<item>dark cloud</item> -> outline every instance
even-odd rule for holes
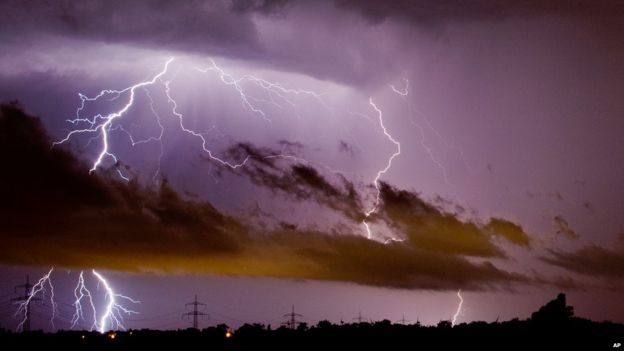
[[[492,240],[498,235],[513,244],[527,248],[530,248],[530,239],[520,225],[498,218],[492,218],[486,226],[468,221],[461,221],[455,213],[445,212],[444,207],[449,207],[453,204],[438,196],[435,201],[448,206],[437,206],[424,200],[416,193],[398,189],[386,183],[380,182],[380,204],[377,212],[369,218],[369,222],[383,221],[395,232],[387,238],[403,238],[405,244],[432,252],[444,254],[489,257],[505,257],[504,253]],[[340,213],[359,226],[364,218],[365,210],[354,184],[339,174],[332,174],[333,182],[310,165],[292,162],[290,158],[275,157],[275,151],[264,149],[248,144],[240,144],[230,149],[229,155],[239,158],[242,152],[250,155],[250,162],[238,171],[247,176],[253,183],[298,201],[310,201],[330,208]]]
[[[437,194],[432,198],[431,203],[435,204],[440,211],[450,212],[461,215],[467,213],[468,209],[461,205],[456,203],[448,198],[443,197]]]
[[[437,1],[415,0],[380,1],[374,0],[335,0],[336,5],[340,8],[356,11],[366,18],[375,23],[394,18],[406,21],[411,24],[422,26],[429,26],[454,21],[499,20],[512,17],[525,16],[556,15],[573,15],[587,17],[604,17],[615,18],[624,14],[624,5],[621,1],[613,0],[607,0],[598,2],[591,0],[578,0],[568,1],[564,0],[544,1],[539,0],[509,1],[474,0],[462,1],[447,0]]]
[[[231,0],[231,9],[236,12],[246,13],[249,12],[258,12],[267,15],[282,14],[288,10],[294,4],[295,0]]]
[[[447,213],[423,200],[415,193],[397,189],[386,183],[381,182],[381,205],[379,209],[379,214],[395,231],[404,233],[409,244],[415,248],[420,248],[432,252],[457,255],[488,257],[505,257],[503,251],[492,242],[490,233],[476,223],[460,221],[455,215]]]
[[[302,72],[312,76],[366,88],[376,87],[391,76],[400,73],[412,58],[407,55],[397,55],[391,52],[392,47],[402,48],[406,46],[399,37],[386,43],[387,49],[371,46],[368,29],[370,24],[348,15],[352,13],[376,23],[386,20],[398,20],[424,28],[438,27],[443,23],[470,20],[496,20],[514,16],[552,14],[597,19],[596,23],[611,32],[624,33],[620,19],[624,9],[622,2],[609,0],[600,2],[587,0],[565,1],[491,1],[485,0],[459,1],[373,1],[343,0],[312,2],[281,0],[184,1],[140,0],[130,2],[118,0],[92,0],[86,1],[64,0],[55,1],[35,0],[30,1],[11,0],[0,2],[0,35],[4,45],[17,46],[20,50],[45,45],[53,45],[58,37],[76,39],[74,43],[63,42],[77,52],[77,60],[88,54],[83,49],[90,44],[109,43],[141,48],[221,56],[252,61],[264,66],[275,67],[282,71]],[[267,22],[257,21],[268,16],[281,16],[284,20]],[[288,35],[267,35],[263,25]],[[357,32],[350,33],[344,23],[351,23]],[[328,66],[321,62],[332,62]]]
[[[296,257],[295,267],[300,266],[309,267],[313,278],[346,281],[354,281],[370,285],[404,288],[447,289],[454,289],[461,286],[471,289],[496,288],[513,283],[528,282],[527,278],[522,275],[502,271],[490,263],[475,264],[462,257],[444,254],[397,243],[387,245],[358,236],[344,235],[329,235],[321,233],[302,233],[294,236],[286,234],[284,238],[290,243],[287,247]]]
[[[60,148],[51,148],[52,142],[48,137],[39,119],[32,118],[24,115],[16,103],[1,105],[0,134],[0,158],[5,168],[15,170],[10,172],[2,172],[1,192],[3,200],[0,204],[4,213],[11,212],[19,213],[24,212],[27,216],[30,211],[40,211],[44,209],[67,210],[74,210],[82,205],[97,208],[113,205],[117,199],[111,193],[111,187],[96,177],[84,177],[84,170],[73,156]],[[28,186],[16,186],[26,184]]]
[[[590,245],[582,248],[576,251],[568,252],[562,252],[554,250],[549,250],[551,256],[542,258],[545,262],[562,267],[570,271],[587,275],[609,279],[616,279],[618,283],[624,275],[624,240],[620,239],[613,248],[606,248],[595,245]]]
[[[351,51],[362,57],[375,56],[374,61],[358,70],[353,65],[353,59],[338,51],[332,40],[323,40],[322,47],[318,46],[319,41],[315,38],[313,43],[305,37],[318,35],[335,37],[343,28],[340,21],[333,21],[340,15],[330,2],[312,3],[282,0],[218,1],[186,0],[173,2],[158,0],[139,0],[130,2],[118,0],[94,0],[84,1],[66,0],[54,1],[36,0],[30,1],[11,0],[0,2],[0,41],[14,53],[61,42],[71,50],[76,51],[76,61],[84,60],[92,50],[84,50],[89,46],[103,44],[118,44],[134,49],[139,48],[163,51],[180,51],[184,53],[225,57],[251,61],[258,65],[276,68],[281,71],[303,72],[314,77],[349,83],[371,84],[373,67],[378,69],[380,58],[365,47],[369,40],[354,40],[349,36]],[[284,35],[277,36],[263,32],[263,26],[272,26]],[[273,20],[276,16],[281,18],[270,23],[259,21],[268,17]],[[321,33],[313,27],[328,28],[327,33]],[[318,62],[332,61],[334,65],[326,66]],[[295,7],[298,11],[288,11]]]
[[[572,229],[568,223],[561,215],[558,215],[553,218],[553,220],[557,226],[557,234],[562,234],[568,238],[571,239],[578,239],[579,237],[578,233],[573,229]]]
[[[89,177],[87,168],[59,146],[51,149],[52,141],[45,135],[39,120],[23,115],[15,105],[4,105],[1,110],[0,159],[14,171],[1,174],[0,190],[3,195],[0,203],[4,247],[3,257],[20,263],[31,264],[45,263],[44,252],[49,252],[62,262],[81,252],[95,252],[101,255],[111,252],[121,255],[134,254],[141,255],[164,254],[198,255],[213,252],[235,252],[238,244],[230,237],[235,233],[239,238],[244,227],[235,220],[218,212],[215,208],[206,203],[184,201],[164,182],[159,192],[151,192],[134,184],[128,185],[107,181],[95,175]],[[24,252],[17,254],[16,247],[31,248],[33,253]],[[150,242],[148,252],[143,247],[145,242]]]
[[[331,233],[303,229],[294,224],[285,224],[274,230],[259,233],[242,219],[222,213],[207,202],[184,199],[165,182],[156,192],[136,184],[117,182],[104,175],[88,174],[88,169],[62,148],[50,148],[51,143],[37,119],[27,116],[15,105],[3,105],[0,111],[0,157],[10,172],[0,172],[0,223],[2,223],[0,257],[4,264],[88,266],[137,271],[176,271],[343,281],[387,287],[441,289],[481,289],[503,287],[530,281],[527,277],[499,269],[489,262],[473,263],[460,254],[500,255],[496,248],[488,244],[474,225],[459,223],[409,195],[384,184],[383,199],[388,217],[401,216],[404,209],[418,210],[414,214],[432,234],[409,231],[410,245],[396,243],[387,245],[348,233]],[[330,184],[312,168],[302,165],[294,165],[289,168],[289,180],[303,185],[298,191],[318,199],[335,198],[355,204],[351,190],[339,189]],[[448,249],[440,249],[448,244],[446,239],[433,239],[433,235],[450,235],[449,240],[460,240]],[[477,241],[476,246],[467,244],[470,240]],[[278,182],[276,186],[288,186]]]
[[[186,0],[178,2],[141,0],[129,2],[116,0],[110,1],[101,0],[81,1],[64,0],[58,1],[18,1],[5,1],[0,4],[0,32],[8,36],[19,36],[23,40],[31,34],[36,35],[49,34],[81,39],[98,40],[110,43],[118,43],[178,50],[210,52],[214,54],[233,55],[240,57],[249,57],[261,49],[257,39],[255,26],[249,16],[243,13],[231,10],[227,2],[215,1]],[[255,7],[258,11],[268,7],[259,5]]]
[[[243,154],[249,155],[250,159],[246,166],[237,170],[245,175],[255,184],[266,188],[274,192],[280,192],[285,195],[299,201],[309,200],[326,206],[341,213],[354,221],[361,221],[363,217],[359,197],[355,189],[355,185],[340,174],[334,174],[335,179],[341,184],[335,185],[316,169],[308,164],[304,164],[302,159],[280,156],[281,152],[267,148],[260,148],[250,144],[238,144],[231,148],[228,154],[235,158]]]
[[[528,247],[530,246],[530,237],[526,233],[521,226],[517,224],[507,220],[499,218],[491,218],[489,222],[485,228],[489,230],[496,235],[499,235],[511,242],[519,246]]]

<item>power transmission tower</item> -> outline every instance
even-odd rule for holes
[[[403,314],[401,319],[398,322],[404,325],[408,322],[410,321],[405,319],[405,315]]]
[[[285,317],[289,317],[289,319],[285,322],[282,324],[284,325],[291,329],[295,329],[299,323],[301,322],[297,321],[297,317],[303,317],[303,315],[295,313],[295,309],[293,304],[291,312],[283,315]]]
[[[12,301],[22,302],[26,302],[30,299],[30,302],[38,301],[42,300],[38,298],[30,298],[31,291],[33,286],[29,281],[29,275],[26,276],[26,283],[21,285],[14,286],[14,291],[17,292],[17,289],[24,288],[24,294],[22,297],[14,298],[13,297]],[[31,327],[31,306],[27,306],[25,310],[26,314],[26,318],[23,327],[22,331],[30,331]]]
[[[361,314],[361,310],[358,314],[358,316],[353,318],[354,322],[356,319],[359,325],[360,322],[361,324],[363,320],[366,320],[366,318],[363,318]]]
[[[206,308],[206,304],[201,302],[198,302],[197,297],[195,294],[195,298],[193,302],[187,303],[186,302],[185,308],[188,308],[188,306],[193,306],[193,310],[182,314],[182,319],[187,318],[190,316],[194,317],[193,318],[193,327],[194,329],[198,329],[198,317],[204,318],[205,317],[209,318],[209,314],[202,312],[198,310],[198,306],[202,306],[204,310]]]

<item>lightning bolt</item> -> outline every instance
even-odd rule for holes
[[[200,139],[202,142],[202,150],[208,154],[209,158],[225,166],[235,169],[243,166],[250,160],[248,155],[242,162],[234,164],[224,160],[214,155],[212,151],[207,148],[207,142],[205,138],[202,134],[187,128],[184,125],[184,115],[177,111],[178,107],[177,103],[171,95],[171,91],[170,86],[171,81],[165,81],[165,93],[168,99],[168,103],[172,106],[171,111],[174,116],[179,120],[179,124],[182,131],[195,137]]]
[[[76,117],[67,121],[75,125],[85,125],[85,127],[72,130],[62,139],[53,143],[53,146],[65,143],[78,134],[97,134],[88,141],[98,140],[102,141],[102,147],[89,172],[95,171],[108,156],[117,166],[118,157],[110,151],[110,134],[114,131],[121,131],[127,135],[132,146],[154,142],[158,142],[160,146],[160,151],[158,159],[158,167],[153,177],[154,181],[159,174],[163,152],[162,138],[165,130],[160,115],[154,107],[154,101],[148,87],[160,83],[164,85],[167,101],[171,108],[171,113],[178,119],[181,130],[188,134],[201,140],[202,150],[208,154],[209,158],[223,165],[234,169],[242,166],[247,162],[248,158],[239,163],[231,163],[216,156],[208,147],[208,142],[202,134],[186,127],[184,123],[184,117],[178,110],[178,104],[172,96],[170,85],[172,80],[163,80],[174,58],[170,58],[166,61],[162,70],[150,79],[120,90],[105,89],[92,98],[80,93],[81,104],[76,111]],[[115,121],[121,119],[133,105],[139,89],[143,89],[150,102],[150,108],[156,119],[160,132],[158,136],[151,136],[145,139],[136,140],[130,132],[120,124],[114,124]],[[320,99],[320,95],[310,91],[287,89],[280,85],[249,75],[236,79],[226,73],[211,60],[212,66],[204,70],[196,69],[204,73],[215,69],[220,75],[221,81],[227,85],[233,86],[239,93],[244,105],[267,120],[266,113],[252,104],[249,100],[258,101],[262,100],[250,97],[244,92],[241,82],[246,81],[252,81],[271,93],[272,99],[276,96],[295,107],[294,101],[288,100],[284,94],[288,93],[299,94],[308,94]],[[110,96],[109,101],[114,101],[125,95],[129,96],[127,102],[118,110],[107,115],[98,114],[90,118],[82,117],[81,115],[88,102],[95,102]],[[123,174],[118,165],[116,171],[122,179],[129,181],[129,177]],[[274,102],[274,105],[282,106]]]
[[[154,106],[154,101],[152,95],[147,87],[144,87],[143,89],[147,97],[150,102],[150,109],[154,116],[160,131],[157,136],[150,136],[144,139],[136,140],[130,131],[126,129],[120,124],[113,128],[111,128],[111,131],[115,130],[119,130],[127,135],[132,147],[137,145],[146,144],[152,142],[157,142],[159,145],[159,153],[156,170],[152,178],[153,181],[156,182],[158,176],[161,171],[161,163],[164,151],[164,146],[162,140],[165,130],[163,125],[159,114],[156,110]],[[118,168],[118,173],[122,179],[129,181],[129,178],[125,177]]]
[[[195,67],[195,69],[200,72],[205,73],[214,70],[218,72],[220,76],[221,81],[225,84],[233,87],[239,94],[243,105],[253,112],[259,115],[266,121],[270,122],[271,120],[267,117],[265,112],[261,109],[257,108],[249,101],[250,99],[244,91],[240,84],[242,79],[234,79],[231,75],[226,73],[220,68],[216,64],[212,59],[209,59],[212,65],[210,67],[203,69]]]
[[[455,326],[456,324],[457,319],[461,311],[461,310],[463,303],[463,299],[461,295],[461,290],[459,289],[457,293],[457,295],[459,299],[459,303],[456,311],[454,315],[453,314],[452,323],[451,321],[452,326]]]
[[[407,103],[410,121],[416,128],[419,132],[419,142],[422,148],[424,149],[432,163],[434,163],[440,170],[443,176],[444,180],[447,185],[452,185],[448,179],[447,172],[445,168],[439,160],[435,157],[432,149],[426,142],[425,132],[423,127],[418,123],[417,123],[413,117],[413,108],[411,103],[407,99],[409,92],[409,80],[405,78],[401,78],[404,83],[404,88],[400,89],[391,84],[389,86],[393,92],[401,96],[401,98]],[[434,130],[439,137],[441,138],[441,136],[438,132]],[[433,129],[430,124],[428,120],[427,120],[429,127]]]
[[[409,91],[409,80],[405,78],[400,79],[402,80],[405,86],[404,85],[404,89],[401,89],[397,88],[392,84],[389,85],[389,86],[395,93],[405,97],[408,95]]]
[[[106,307],[99,320],[97,311],[94,302],[93,295],[86,285],[83,271],[80,272],[77,284],[74,290],[74,295],[75,299],[73,304],[75,311],[70,322],[72,330],[80,320],[84,320],[84,312],[83,303],[87,303],[92,312],[93,322],[89,330],[97,329],[103,334],[108,328],[113,329],[125,329],[123,323],[123,314],[134,314],[139,313],[123,306],[120,302],[122,299],[136,304],[141,302],[115,292],[107,281],[101,274],[92,269],[93,274],[104,288],[105,292],[104,296],[106,303]],[[57,314],[57,304],[54,299],[54,288],[52,284],[51,275],[55,268],[51,268],[48,273],[41,277],[32,287],[25,302],[20,303],[15,315],[24,315],[17,328],[18,331],[22,331],[25,323],[27,321],[30,305],[39,293],[45,298],[48,287],[50,292],[50,299],[52,307],[52,316],[50,321],[54,329],[54,320]]]
[[[288,94],[303,95],[309,96],[315,99],[324,107],[329,110],[329,108],[322,99],[322,94],[307,90],[286,88],[280,84],[271,82],[249,74],[236,78],[222,69],[210,58],[211,65],[207,68],[195,68],[198,72],[206,73],[213,71],[217,72],[222,83],[229,86],[233,87],[240,97],[242,105],[251,111],[259,115],[265,120],[270,122],[271,120],[267,117],[267,113],[254,103],[268,103],[281,109],[285,109],[284,103],[289,105],[300,118],[295,102],[287,97]],[[373,206],[365,212],[365,217],[362,222],[365,227],[368,239],[372,239],[372,232],[367,220],[377,210],[380,200],[380,195],[379,180],[391,168],[393,159],[401,153],[401,146],[399,142],[393,138],[384,125],[383,114],[370,97],[369,103],[377,113],[379,124],[384,134],[396,147],[397,151],[391,155],[384,169],[378,171],[373,182],[376,191],[375,200]],[[270,100],[263,99],[255,97],[245,92],[243,83],[250,83],[264,90],[267,94]],[[280,158],[293,160],[313,164],[315,163],[293,155],[279,154],[275,155],[266,156],[265,159],[272,158]],[[408,92],[408,85],[407,84],[403,93],[392,87],[398,93],[406,96]],[[322,165],[327,169],[334,173],[346,173],[344,172],[335,170],[327,166]],[[386,244],[393,241],[404,241],[401,239],[389,238],[385,240]],[[182,121],[182,116],[175,112],[174,106],[174,113]]]
[[[64,144],[77,134],[96,134],[89,140],[101,140],[102,146],[91,168],[90,173],[98,169],[106,158],[112,159],[117,167],[116,171],[122,179],[129,181],[129,177],[125,175],[119,167],[118,157],[110,150],[110,133],[119,130],[127,135],[132,146],[154,142],[160,143],[158,166],[153,178],[154,181],[159,174],[163,152],[163,144],[162,139],[165,129],[160,115],[157,111],[149,87],[162,83],[171,115],[177,119],[181,131],[201,141],[201,147],[211,160],[233,169],[243,167],[249,160],[249,155],[237,163],[228,161],[216,156],[208,146],[208,142],[204,134],[186,127],[185,117],[180,110],[171,87],[174,78],[164,79],[174,58],[166,60],[163,69],[151,78],[120,90],[107,89],[92,97],[80,94],[81,103],[76,112],[76,118],[67,121],[75,125],[87,127],[72,130],[62,139],[52,145]],[[206,68],[193,67],[196,71],[205,74],[215,72],[221,83],[233,89],[239,97],[244,108],[268,122],[272,122],[268,114],[261,106],[269,105],[279,109],[292,111],[297,117],[301,117],[296,100],[291,96],[313,98],[326,108],[330,109],[323,99],[323,95],[309,90],[287,88],[279,83],[272,82],[250,74],[235,77],[217,65],[215,61],[209,58],[210,65]],[[139,91],[144,91],[149,101],[149,105],[160,131],[157,135],[138,140],[134,138],[131,132],[117,121],[122,119],[133,105]],[[393,159],[401,154],[401,145],[388,131],[384,125],[383,114],[371,97],[368,104],[377,112],[379,125],[387,139],[396,146],[396,151],[389,158],[385,167],[378,171],[373,181],[376,192],[374,203],[364,214],[363,224],[370,240],[373,234],[367,219],[377,211],[380,201],[380,178],[391,169]],[[100,114],[90,117],[83,117],[82,114],[88,103],[107,98],[111,101],[124,98],[128,101],[118,110],[106,115]],[[421,144],[435,163],[441,168],[446,179],[446,173],[443,166],[434,158],[432,150],[425,143],[423,130],[419,125],[421,134]],[[409,81],[404,78],[405,86],[403,90],[391,85],[393,91],[405,98],[409,92]],[[250,85],[265,92],[265,96],[252,95],[245,89]],[[280,154],[267,157],[302,160],[298,156]],[[386,239],[386,243],[400,239]]]
[[[90,328],[91,331],[97,327],[97,314],[95,306],[93,300],[91,292],[87,288],[85,284],[84,278],[83,271],[81,271],[78,280],[78,282],[74,291],[75,300],[73,304],[75,308],[75,312],[72,318],[71,323],[71,330],[75,327],[79,320],[84,320],[82,304],[82,300],[86,297],[93,314],[93,323]]]
[[[161,171],[161,164],[164,148],[162,139],[165,131],[161,114],[156,110],[154,100],[149,87],[162,83],[171,115],[177,119],[181,131],[201,141],[201,147],[210,159],[222,165],[234,169],[244,166],[249,160],[249,156],[237,163],[227,161],[216,156],[208,146],[208,142],[204,134],[187,127],[184,116],[179,110],[179,106],[174,96],[171,86],[175,76],[170,79],[164,79],[174,58],[170,58],[166,61],[162,70],[150,79],[120,90],[105,89],[91,98],[79,92],[81,102],[76,111],[76,117],[67,121],[75,125],[86,125],[86,127],[72,130],[62,139],[53,143],[53,146],[65,143],[75,136],[81,134],[96,134],[89,139],[88,145],[95,140],[102,141],[102,147],[91,167],[90,173],[100,167],[105,158],[109,157],[114,161],[117,167],[116,172],[125,182],[131,179],[118,167],[118,158],[110,149],[111,143],[110,138],[111,132],[118,131],[126,134],[132,146],[155,142],[159,144],[158,166],[151,180],[156,181],[158,175]],[[266,121],[270,122],[267,112],[261,108],[259,104],[268,104],[281,110],[289,109],[300,118],[300,114],[297,103],[291,96],[312,98],[319,102],[326,109],[330,109],[323,99],[323,93],[319,93],[309,90],[288,88],[279,83],[269,81],[251,74],[246,74],[237,78],[217,65],[213,59],[209,58],[210,65],[206,68],[193,67],[196,71],[204,74],[215,72],[223,84],[234,89],[240,98],[243,107],[260,116]],[[137,95],[141,90],[145,92],[151,110],[159,129],[159,134],[142,139],[136,139],[129,130],[121,124],[116,122],[125,116],[134,103]],[[98,114],[89,118],[81,116],[87,104],[108,98],[110,102],[128,95],[128,100],[122,108],[107,115]],[[297,156],[282,153],[265,157],[301,161],[311,164],[315,163]],[[246,85],[251,85],[265,92],[265,97],[258,97],[247,92]],[[336,171],[327,166],[323,166],[335,173],[351,173],[344,171]]]
[[[371,239],[372,233],[369,225],[367,220],[375,211],[376,213],[380,200],[380,192],[379,181],[382,176],[391,168],[393,159],[401,154],[401,146],[399,142],[393,138],[393,137],[387,130],[384,124],[383,116],[382,112],[373,101],[372,97],[368,99],[371,107],[376,111],[378,116],[379,124],[385,136],[395,145],[397,149],[389,158],[385,167],[377,172],[376,176],[373,181],[374,186],[376,190],[376,195],[375,200],[372,207],[365,212],[365,217],[362,222],[365,227],[367,234],[368,239]],[[396,239],[394,240],[401,241]]]
[[[162,124],[160,116],[156,111],[154,107],[154,101],[148,89],[145,89],[146,94],[150,102],[150,108],[153,114],[155,115],[157,123],[160,129],[160,134],[156,137],[151,137],[140,142],[146,143],[152,140],[158,141],[159,145],[159,154],[157,166],[157,169],[153,176],[153,181],[156,181],[157,177],[161,171],[161,164],[164,151],[164,147],[162,142],[162,138],[165,130]],[[135,145],[133,142],[133,146]]]
[[[281,110],[286,110],[284,104],[288,105],[298,118],[302,118],[295,102],[286,96],[289,95],[301,96],[302,95],[311,97],[317,100],[323,107],[328,108],[322,98],[322,95],[310,90],[294,89],[287,88],[278,83],[268,81],[253,75],[247,74],[239,78],[234,78],[231,74],[227,73],[210,58],[209,59],[211,65],[206,68],[201,68],[195,67],[195,70],[202,73],[207,73],[211,71],[216,71],[222,83],[232,87],[238,92],[243,106],[247,108],[254,113],[259,115],[266,121],[271,121],[263,110],[254,104],[259,102],[269,104]],[[242,83],[249,83],[265,91],[268,99],[259,98],[246,93]]]
[[[89,172],[95,171],[101,164],[105,157],[110,157],[116,165],[118,161],[117,157],[109,151],[109,134],[112,130],[112,125],[115,120],[121,118],[130,108],[134,102],[137,89],[149,86],[155,84],[161,77],[167,73],[170,64],[175,58],[171,58],[166,61],[163,69],[150,80],[141,82],[121,90],[103,90],[94,97],[88,97],[80,93],[81,104],[76,113],[76,118],[67,122],[74,124],[80,124],[85,123],[88,125],[86,128],[71,130],[64,139],[53,143],[53,146],[67,142],[73,136],[77,134],[94,133],[98,134],[102,142],[102,147]],[[112,100],[116,100],[121,96],[125,94],[129,95],[127,103],[119,110],[105,116],[98,114],[91,119],[81,117],[80,114],[85,107],[86,102],[91,102],[96,101],[103,97],[113,94]],[[118,168],[117,171],[123,179],[128,180]]]
[[[54,299],[54,288],[51,281],[50,277],[53,271],[52,267],[48,272],[39,279],[37,283],[32,286],[31,290],[28,294],[27,299],[19,304],[18,309],[15,314],[16,316],[22,313],[23,317],[17,328],[18,331],[22,331],[24,324],[28,318],[28,313],[30,306],[30,304],[37,294],[41,293],[44,298],[47,291],[46,284],[50,290],[50,300],[52,308],[52,314],[50,322],[54,327],[54,319],[56,318],[57,310],[57,305]]]
[[[114,292],[114,291],[107,281],[101,274],[94,270],[92,270],[93,275],[96,277],[103,286],[105,290],[105,298],[108,302],[104,312],[100,318],[99,323],[97,327],[100,333],[104,333],[107,329],[107,323],[110,322],[110,327],[116,329],[126,329],[122,323],[123,319],[122,313],[129,314],[137,314],[138,312],[129,309],[120,304],[117,299],[123,299],[135,304],[141,302],[131,298]]]
[[[232,74],[228,73],[209,57],[210,65],[206,68],[193,68],[197,71],[205,74],[211,72],[216,72],[219,78],[222,83],[233,88],[239,96],[243,106],[253,113],[258,115],[268,122],[272,121],[267,114],[259,105],[261,103],[267,104],[282,110],[290,109],[300,119],[302,119],[298,108],[297,102],[289,97],[289,95],[309,97],[315,100],[327,110],[331,110],[323,99],[324,93],[319,93],[309,90],[287,88],[280,83],[272,82],[250,74],[246,74],[236,79]],[[341,170],[337,170],[325,164],[311,161],[295,155],[283,153],[283,149],[279,154],[265,156],[261,159],[281,159],[320,166],[333,173],[348,174],[353,172]],[[266,98],[257,97],[247,92],[245,88],[245,84],[250,84],[262,90],[266,93]],[[177,106],[174,105],[174,114],[182,121],[183,116],[176,111]],[[182,129],[186,132],[201,137],[200,135],[188,130],[182,126]],[[247,158],[242,163],[235,165],[235,168],[242,166],[247,162]],[[170,99],[171,103],[175,104],[174,100]],[[168,88],[167,93],[170,97]]]

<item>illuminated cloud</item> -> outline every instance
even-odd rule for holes
[[[372,216],[371,221],[383,221],[389,225],[392,230],[405,240],[404,244],[429,251],[447,254],[488,257],[505,257],[504,253],[492,240],[494,236],[499,236],[518,246],[529,248],[530,239],[521,226],[504,219],[494,218],[485,226],[478,223],[459,220],[455,214],[445,212],[412,192],[398,189],[387,183],[380,182],[380,196],[381,202],[379,213]],[[365,211],[354,184],[339,174],[332,174],[333,182],[308,164],[294,163],[280,163],[280,158],[270,158],[276,151],[256,147],[249,144],[235,146],[230,152],[232,157],[240,157],[240,153],[251,155],[250,162],[246,167],[236,170],[246,175],[255,184],[267,188],[273,192],[298,201],[311,201],[335,210],[351,220],[353,224],[360,225]]]
[[[240,218],[222,213],[207,202],[184,199],[165,182],[155,191],[133,184],[128,185],[95,175],[89,176],[86,167],[61,147],[50,150],[50,142],[37,119],[24,115],[16,105],[3,105],[0,117],[0,152],[3,160],[12,166],[12,172],[2,172],[2,219],[3,227],[1,256],[4,264],[87,266],[135,271],[205,272],[223,274],[328,280],[389,287],[439,289],[480,289],[505,287],[531,281],[527,276],[502,270],[488,262],[473,263],[462,255],[490,257],[504,255],[475,224],[461,222],[450,215],[439,212],[412,194],[382,184],[382,212],[396,228],[406,226],[407,242],[385,245],[348,232],[336,233],[286,226],[261,233]],[[289,168],[283,179],[271,185],[282,191],[299,191],[296,196],[321,202],[336,201],[356,207],[358,202],[351,191],[333,187],[311,167],[296,165]],[[286,188],[287,180],[299,184],[299,188]],[[413,216],[407,217],[407,211],[413,211]]]
[[[514,244],[525,247],[530,247],[530,238],[525,232],[521,226],[517,224],[507,220],[499,218],[492,218],[486,226],[486,228],[496,235],[499,235]]]
[[[382,205],[379,210],[380,216],[394,229],[405,234],[407,242],[413,247],[443,254],[488,257],[505,257],[504,252],[492,242],[490,234],[476,223],[460,221],[454,214],[446,213],[426,202],[412,192],[396,189],[391,185],[381,182],[381,193]]]

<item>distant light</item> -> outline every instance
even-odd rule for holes
[[[85,339],[85,335],[83,335],[82,334],[81,339]]]
[[[231,331],[227,331],[225,334],[226,339],[227,338],[231,338],[233,335]]]
[[[112,332],[108,334],[109,338],[112,340],[114,340],[116,337],[116,333],[114,332]]]

